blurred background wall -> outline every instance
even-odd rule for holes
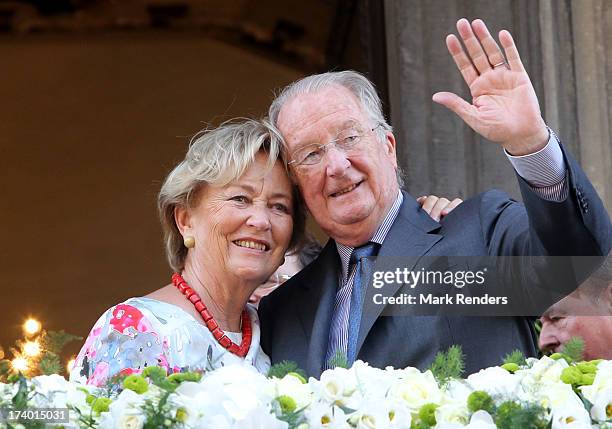
[[[190,136],[208,124],[215,125],[231,117],[265,115],[273,90],[307,74],[334,69],[354,68],[368,75],[376,84],[396,132],[400,162],[407,174],[407,188],[411,193],[466,197],[495,186],[519,197],[512,170],[496,145],[481,141],[454,116],[430,101],[434,91],[450,89],[464,95],[468,94],[445,48],[444,39],[460,17],[483,17],[494,32],[504,27],[513,32],[541,102],[546,119],[560,134],[590,175],[608,205],[612,209],[612,152],[609,124],[612,120],[612,2],[601,0],[312,0],[308,1],[252,0],[215,1],[211,0],[35,0],[0,2],[0,190],[0,345],[9,346],[20,334],[20,325],[28,314],[39,318],[47,329],[63,329],[84,337],[102,311],[128,297],[144,294],[167,283],[170,273],[164,258],[155,205],[156,194],[166,173],[182,158]],[[80,343],[68,348],[68,354],[78,351]]]

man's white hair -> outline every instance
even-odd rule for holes
[[[314,93],[331,86],[340,86],[345,88],[357,98],[364,112],[371,121],[371,128],[377,127],[374,133],[380,142],[386,142],[386,132],[392,132],[392,128],[385,119],[382,108],[382,103],[373,84],[363,75],[355,71],[348,70],[336,72],[330,72],[308,76],[292,83],[281,90],[272,103],[269,109],[269,119],[276,127],[280,112],[285,103],[302,94]],[[404,184],[401,171],[398,167],[397,171],[398,183],[401,188]]]

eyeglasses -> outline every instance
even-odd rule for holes
[[[322,145],[318,144],[310,144],[299,149],[293,154],[293,158],[287,165],[308,166],[317,164],[322,160],[330,146],[332,146],[346,154],[350,154],[360,150],[363,145],[362,140],[366,133],[357,127],[353,126],[344,130],[339,133],[336,138],[327,143]],[[383,124],[380,123],[368,131],[372,132]]]

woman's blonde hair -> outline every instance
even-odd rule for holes
[[[268,157],[265,170],[261,172],[262,176],[271,170],[282,153],[282,136],[267,120],[241,119],[233,119],[222,124],[214,129],[201,131],[192,138],[185,159],[170,172],[161,188],[158,198],[158,209],[163,231],[166,254],[171,268],[176,271],[182,271],[188,250],[183,243],[183,238],[175,222],[175,207],[193,207],[199,189],[204,185],[224,186],[241,177],[253,163],[257,153],[262,152]],[[296,249],[303,238],[305,217],[297,187],[292,184],[293,198],[293,219],[294,229],[289,249]]]

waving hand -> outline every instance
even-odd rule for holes
[[[482,20],[476,19],[470,24],[465,18],[457,21],[457,29],[465,47],[464,49],[456,35],[449,35],[446,39],[447,48],[469,88],[472,96],[471,104],[451,92],[437,92],[433,97],[434,101],[443,105],[455,112],[473,129],[487,139],[501,144],[511,155],[523,155],[535,152],[545,146],[548,140],[548,131],[541,115],[538,100],[533,87],[521,61],[518,51],[510,33],[505,30],[500,31],[499,39],[503,48],[503,53]]]

